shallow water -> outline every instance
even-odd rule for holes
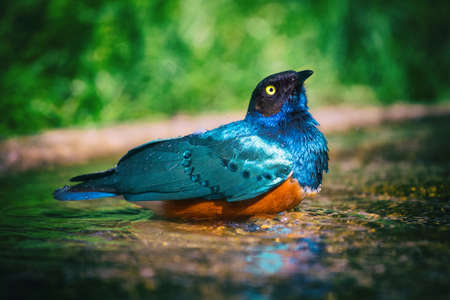
[[[267,299],[275,298],[336,299],[447,299],[450,292],[450,140],[450,116],[399,123],[329,135],[331,154],[331,169],[324,182],[322,193],[315,198],[305,200],[295,210],[270,217],[257,217],[237,222],[188,223],[164,220],[153,217],[151,212],[118,199],[110,199],[76,202],[57,202],[50,197],[53,189],[66,183],[67,178],[81,173],[109,168],[117,158],[73,167],[61,167],[11,175],[0,178],[0,271],[2,292],[12,298],[116,299],[160,297],[164,298]]]

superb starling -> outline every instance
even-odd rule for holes
[[[304,82],[313,72],[308,70],[298,72],[287,71],[271,75],[262,80],[253,91],[245,119],[224,125],[215,129],[201,133],[195,133],[179,138],[152,141],[132,149],[120,159],[116,167],[103,172],[82,175],[74,177],[70,180],[79,184],[58,189],[53,194],[57,200],[80,200],[119,196],[144,207],[149,207],[169,217],[190,218],[194,219],[243,217],[260,214],[273,214],[295,207],[307,194],[317,192],[320,188],[323,172],[328,170],[328,152],[326,139],[317,127],[318,123],[309,112]]]

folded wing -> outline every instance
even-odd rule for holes
[[[182,138],[165,140],[153,142],[140,146],[132,150],[120,160],[116,168],[116,190],[122,194],[130,201],[172,200],[198,198],[205,199],[225,199],[229,201],[239,201],[253,198],[272,189],[280,184],[289,177],[292,172],[292,166],[289,155],[279,146],[239,128],[240,135],[235,134],[232,128],[220,128],[203,134],[187,136]]]

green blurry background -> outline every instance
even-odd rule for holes
[[[306,1],[217,1],[197,0],[151,1],[24,0],[20,1],[2,1],[0,5],[0,108],[1,112],[0,137],[37,132],[44,128],[114,122],[175,114],[179,112],[195,113],[201,111],[245,110],[252,89],[259,80],[269,74],[289,69],[313,69],[316,73],[308,82],[312,105],[359,104],[388,104],[399,101],[432,103],[449,99],[450,42],[449,33],[450,1],[362,1],[352,0]]]

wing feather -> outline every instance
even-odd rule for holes
[[[253,198],[266,192],[277,186],[289,177],[293,168],[289,154],[279,146],[250,133],[240,127],[239,134],[235,134],[228,128],[221,128],[202,134],[148,143],[131,150],[119,161],[116,170],[119,179],[117,185],[118,190],[130,201],[184,199],[194,198],[213,199],[227,199],[227,201],[239,201]]]

